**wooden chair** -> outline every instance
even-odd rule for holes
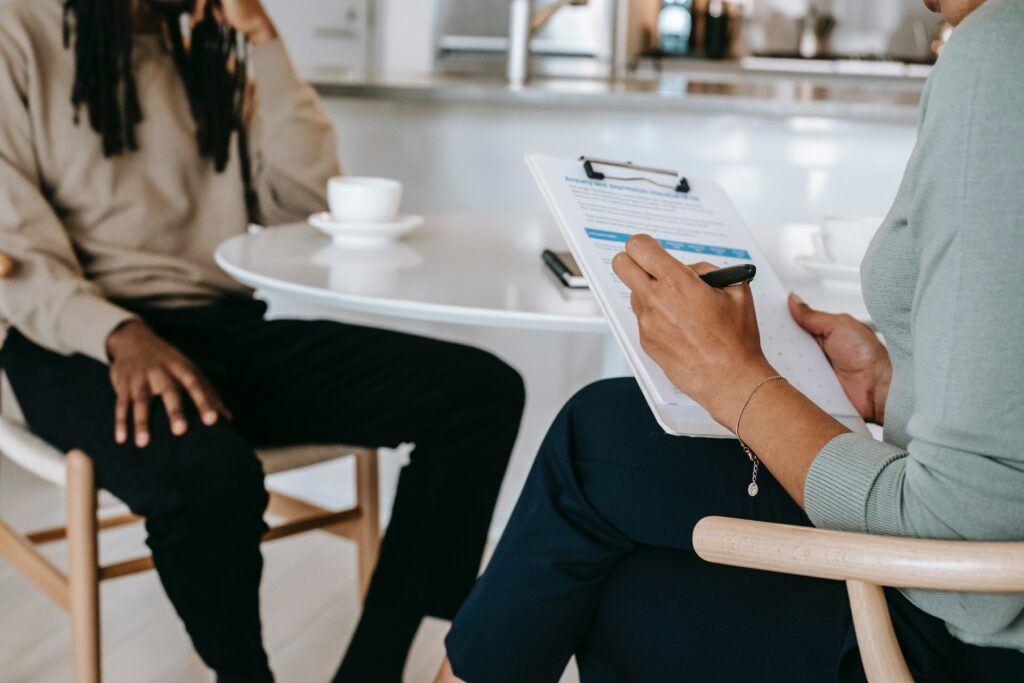
[[[985,542],[932,540],[868,535],[719,517],[708,517],[698,522],[693,533],[694,548],[700,557],[714,563],[846,582],[858,642],[865,671],[870,683],[913,683],[912,678],[896,639],[882,587],[911,588],[965,592],[1024,592],[1024,542]]]
[[[101,679],[101,659],[99,582],[147,571],[153,567],[152,557],[144,556],[103,566],[99,562],[99,531],[142,522],[142,517],[124,513],[100,516],[99,508],[122,504],[110,494],[96,489],[93,462],[85,453],[76,450],[65,455],[25,429],[5,382],[0,391],[9,394],[2,400],[6,413],[0,420],[0,453],[41,479],[67,490],[67,525],[21,534],[0,520],[0,555],[71,615],[74,678],[77,683],[98,683]],[[354,541],[358,544],[359,583],[364,596],[377,561],[380,536],[377,450],[337,445],[312,445],[259,451],[258,455],[267,475],[325,462],[351,455],[355,457],[357,506],[347,510],[331,511],[271,489],[268,514],[285,520],[265,533],[264,542],[319,529]],[[65,574],[38,551],[37,546],[67,539],[69,571]],[[15,268],[12,260],[0,252],[0,279],[9,277]]]

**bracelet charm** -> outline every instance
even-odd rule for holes
[[[786,381],[781,375],[772,375],[761,380],[750,393],[745,401],[737,418],[736,427],[734,431],[741,447],[748,457],[752,464],[752,474],[751,481],[747,488],[747,492],[750,497],[754,497],[758,494],[759,490],[757,479],[759,468],[759,459],[746,444],[740,435],[740,425],[743,416],[752,399],[763,386],[769,382],[777,380]]]

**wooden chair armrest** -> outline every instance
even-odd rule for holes
[[[15,271],[15,260],[8,255],[0,251],[0,279],[6,279]]]
[[[975,592],[1024,592],[1024,542],[989,542],[933,540],[852,533],[720,517],[708,517],[699,522],[693,532],[693,546],[700,557],[714,563],[828,579],[863,582],[882,586]]]

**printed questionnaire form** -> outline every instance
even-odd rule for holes
[[[730,432],[716,423],[703,408],[675,387],[661,369],[641,349],[636,319],[630,307],[630,290],[615,276],[610,263],[631,236],[642,232],[650,235],[684,264],[705,261],[720,267],[752,262],[759,271],[752,286],[764,353],[777,371],[815,403],[854,430],[866,430],[816,341],[793,322],[786,302],[787,292],[761,253],[750,232],[721,187],[711,182],[690,179],[691,192],[683,193],[642,181],[594,180],[587,177],[579,161],[532,154],[526,159],[603,311],[662,427],[669,433],[694,436],[731,436]]]

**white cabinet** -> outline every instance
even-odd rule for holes
[[[353,71],[361,71],[367,67],[371,46],[370,35],[372,0],[262,0],[288,47],[294,61],[304,74],[344,75]]]

